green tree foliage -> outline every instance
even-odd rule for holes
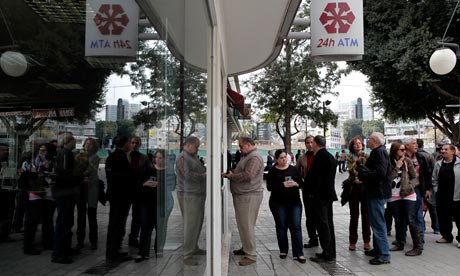
[[[116,134],[118,136],[122,135],[124,136],[131,137],[135,136],[135,132],[136,128],[133,121],[131,120],[121,120],[116,122],[117,127]]]
[[[362,61],[351,63],[353,68],[368,76],[370,85],[374,88],[371,94],[372,104],[381,110],[385,118],[393,121],[400,120],[406,121],[428,118],[444,133],[453,141],[459,141],[460,134],[458,123],[454,120],[459,110],[445,107],[446,104],[459,104],[460,86],[460,68],[457,64],[452,73],[442,76],[434,74],[429,67],[429,59],[444,33],[457,1],[447,0],[414,0],[410,1],[390,0],[386,1],[368,0],[364,2],[365,54]],[[460,10],[457,10],[444,42],[460,42]]]
[[[275,130],[282,139],[287,152],[291,151],[291,137],[301,131],[299,127],[304,124],[307,118],[314,121],[336,124],[337,116],[326,106],[324,115],[321,97],[325,95],[337,95],[331,90],[340,80],[341,74],[345,72],[340,70],[336,63],[322,63],[314,62],[309,58],[310,50],[309,44],[305,41],[295,40],[285,40],[283,50],[278,58],[259,73],[253,75],[245,84],[250,86],[249,96],[253,101],[253,110],[262,115],[268,113],[264,117],[267,122],[275,123]],[[303,17],[309,13],[307,5],[299,16]],[[297,27],[294,31],[301,31]],[[290,125],[294,126],[293,131]]]
[[[379,132],[384,133],[384,121],[382,120],[370,120],[368,121],[363,121],[362,124],[362,129],[363,137],[368,137],[373,132]]]
[[[343,127],[343,133],[345,141],[345,144],[348,144],[348,140],[349,142],[353,137],[358,136],[363,137],[363,121],[360,119],[352,119],[345,121]]]
[[[139,93],[133,93],[133,96],[144,95],[148,96],[150,100],[148,108],[143,109],[138,115],[133,118],[136,125],[145,124],[153,125],[164,119],[170,120],[175,127],[175,131],[181,138],[181,145],[182,139],[196,132],[196,123],[205,123],[206,119],[206,74],[196,69],[188,67],[170,55],[163,41],[155,41],[157,42],[140,43],[140,57],[137,62],[130,65],[128,69],[121,74],[129,74],[132,84],[141,89]]]
[[[109,139],[113,139],[116,136],[117,132],[117,124],[116,122],[108,121],[97,121],[96,124],[96,136],[102,144],[105,147],[108,143]]]

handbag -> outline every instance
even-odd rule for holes
[[[340,196],[341,198],[341,205],[343,206],[347,204],[349,202],[351,190],[352,184],[351,180],[347,179],[345,179],[342,184],[342,192]]]

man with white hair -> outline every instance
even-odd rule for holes
[[[358,180],[362,182],[364,193],[367,197],[368,208],[371,226],[373,234],[373,243],[374,249],[365,252],[366,255],[375,257],[368,262],[373,265],[389,264],[391,260],[388,241],[386,236],[387,232],[384,214],[385,200],[391,197],[391,175],[392,169],[388,153],[384,146],[385,139],[383,134],[378,132],[373,132],[368,139],[367,146],[372,150],[369,157],[366,162],[365,166],[361,165],[356,168]]]

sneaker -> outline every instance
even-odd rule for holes
[[[239,265],[242,266],[246,266],[256,263],[256,260],[253,260],[249,258],[245,257],[239,261]]]
[[[436,240],[436,243],[442,243],[440,244],[447,243],[452,243],[452,241],[448,241],[448,240],[444,238],[440,238],[442,239]]]
[[[391,263],[390,260],[387,260],[376,257],[376,258],[370,260],[369,263],[372,265],[376,265],[389,264]]]

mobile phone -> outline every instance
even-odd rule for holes
[[[286,176],[285,179],[285,181],[292,181],[292,177],[290,176]]]

